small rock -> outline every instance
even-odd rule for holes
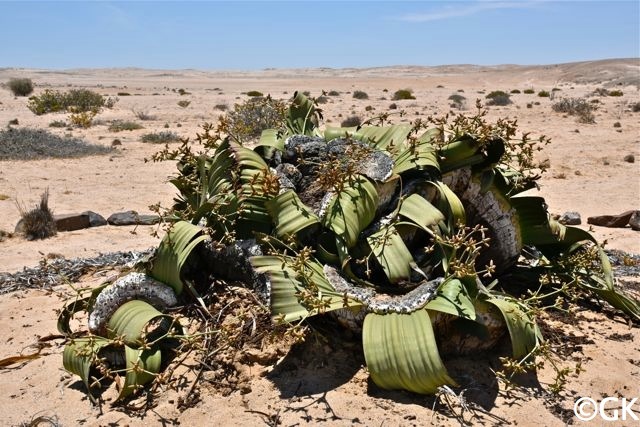
[[[588,217],[587,223],[589,224],[606,227],[615,228],[624,228],[628,224],[630,219],[634,213],[639,211],[630,210],[623,213],[619,215],[604,215],[592,217]]]
[[[88,228],[92,225],[90,225],[89,215],[83,214],[64,214],[62,215],[54,215],[54,222],[55,222],[57,231],[73,231]]]
[[[92,211],[86,211],[81,214],[86,215],[88,215],[89,219],[90,227],[95,227],[107,225],[107,220],[102,216]]]
[[[327,144],[323,138],[306,136],[307,135],[291,135],[285,142],[284,151],[282,156],[284,160],[290,163],[294,163],[300,157],[306,160],[317,158],[322,158],[326,157],[327,149]]]
[[[574,211],[568,211],[570,212],[565,212],[559,219],[558,221],[562,224],[567,225],[580,225],[581,223],[581,217],[579,213]]]
[[[640,211],[636,210],[631,216],[628,223],[632,229],[636,231],[640,231]]]
[[[117,139],[114,139],[111,144],[111,146],[118,146],[122,145],[122,144],[121,140]]]
[[[626,162],[630,163],[634,163],[635,161],[635,156],[633,154],[629,154],[625,156],[623,160]]]
[[[155,215],[142,215],[137,213],[136,211],[131,210],[129,211],[115,213],[108,217],[107,222],[112,225],[118,225],[116,226],[127,225],[150,225],[157,224],[160,220],[159,216]]]

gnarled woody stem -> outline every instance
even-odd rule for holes
[[[105,331],[106,325],[110,318],[120,306],[129,301],[136,299],[144,300],[159,310],[162,311],[177,304],[177,298],[172,288],[142,273],[130,273],[121,277],[101,292],[96,299],[93,309],[89,315],[88,326],[90,331],[95,334],[104,335]]]

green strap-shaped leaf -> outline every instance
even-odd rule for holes
[[[513,357],[517,359],[522,359],[531,353],[538,345],[542,338],[539,330],[534,320],[528,314],[523,311],[521,306],[515,301],[511,299],[504,299],[496,297],[483,301],[498,308],[504,317],[511,340]],[[482,300],[477,300],[475,304],[483,304]]]
[[[280,237],[292,235],[312,225],[321,223],[319,219],[299,198],[294,190],[287,190],[266,203],[266,207],[273,220],[277,236]]]
[[[275,319],[284,316],[284,322],[294,322],[321,313],[317,310],[311,310],[301,304],[298,294],[301,291],[309,288],[309,284],[302,281],[298,274],[292,267],[295,258],[284,256],[258,256],[251,258],[251,263],[258,272],[267,274],[271,282],[271,312]],[[327,312],[344,308],[346,303],[351,307],[356,307],[362,305],[352,300],[346,300],[343,294],[336,291],[326,278],[320,264],[309,259],[305,264],[306,272],[309,276],[309,280],[317,289],[316,298],[324,303],[324,307],[320,312]]]
[[[337,127],[327,126],[324,131],[322,136],[326,141],[330,141],[337,138],[343,138],[354,135],[357,131],[358,127],[357,126],[351,127]]]
[[[402,389],[417,393],[432,394],[436,392],[439,387],[446,384],[455,385],[455,381],[449,376],[440,358],[430,318],[426,310],[422,309],[409,314],[390,313],[385,315],[370,313],[365,317],[363,328],[363,346],[366,363],[372,379],[376,385],[384,389]]]
[[[111,340],[97,336],[89,336],[91,337],[76,338],[69,342],[65,347],[63,353],[63,365],[66,370],[77,375],[81,378],[87,389],[88,395],[93,402],[94,399],[90,392],[90,386],[89,379],[91,366],[98,356],[101,350],[113,344]]]
[[[598,252],[602,269],[602,275],[591,275],[588,281],[578,278],[578,285],[583,288],[592,292],[599,297],[637,321],[640,321],[640,301],[632,296],[627,294],[623,291],[615,288],[613,276],[613,271],[608,257],[602,248],[598,247]],[[568,229],[575,227],[566,227]],[[598,284],[599,286],[593,285]]]
[[[316,126],[315,124],[321,116],[320,111],[316,109],[314,103],[301,92],[294,92],[294,97],[292,102],[285,117],[287,127],[290,134],[299,134],[311,136]]]
[[[260,139],[258,143],[254,148],[254,149],[262,158],[267,159],[272,159],[273,154],[276,150],[280,151],[284,151],[284,144],[285,140],[279,131],[275,129],[267,129],[262,131]]]
[[[373,147],[380,150],[387,150],[388,147],[393,146],[399,146],[405,142],[412,129],[411,125],[395,125],[386,127],[372,126],[364,126],[359,129],[353,134],[353,138],[368,143]]]
[[[200,243],[208,239],[206,235],[197,236],[203,232],[200,228],[186,221],[181,221],[174,224],[162,241],[157,251],[150,274],[154,278],[172,287],[177,294],[182,293],[183,285],[181,276],[181,271],[191,251]]]
[[[431,234],[433,233],[432,227],[436,225],[441,221],[445,220],[445,217],[442,212],[421,196],[414,193],[402,201],[399,213],[402,216],[408,219],[423,230]]]
[[[357,244],[358,236],[371,222],[374,219],[378,203],[378,195],[373,183],[363,176],[357,176],[352,183],[345,186],[344,190],[332,197],[322,221],[324,226],[328,228],[341,237],[349,248]]]
[[[545,201],[542,197],[530,196],[518,196],[509,198],[511,205],[516,209],[520,226],[522,239],[525,245],[535,245],[536,247],[547,245],[557,245],[559,242],[560,227],[554,230],[550,224]]]
[[[440,165],[442,173],[465,167],[479,164],[484,162],[485,158],[481,151],[483,147],[478,141],[469,135],[463,135],[458,139],[449,143],[440,149],[440,154],[441,158]]]
[[[455,193],[446,185],[440,181],[429,181],[430,184],[436,187],[439,192],[440,196],[436,207],[443,213],[444,213],[447,219],[447,225],[450,232],[453,232],[459,224],[466,224],[466,216],[464,207],[461,201]]]
[[[242,169],[246,168],[260,170],[268,169],[268,166],[259,154],[252,150],[245,147],[234,144],[231,147],[235,160]]]
[[[435,298],[424,307],[429,310],[442,312],[466,319],[475,320],[476,316],[475,309],[473,303],[467,294],[466,289],[460,280],[455,279],[449,279],[442,283],[439,287]]]
[[[155,347],[145,350],[125,346],[125,353],[126,367],[125,380],[119,394],[118,401],[130,395],[142,386],[152,381],[156,376],[160,370],[162,361],[161,349]]]
[[[408,280],[411,275],[411,263],[414,262],[412,255],[394,226],[390,225],[381,229],[367,238],[368,243],[372,254],[381,266],[390,283],[394,284],[404,280]]]
[[[137,347],[145,344],[146,341],[156,340],[167,334],[170,326],[177,325],[172,317],[162,313],[146,302],[141,300],[133,300],[127,302],[118,308],[108,321],[107,329],[108,337],[122,339],[127,345]],[[153,320],[163,320],[152,330],[146,330]]]
[[[399,174],[412,170],[422,170],[432,168],[436,171],[440,171],[440,165],[436,149],[428,132],[411,145],[404,144],[393,151],[394,161],[394,173]]]

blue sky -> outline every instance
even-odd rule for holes
[[[555,1],[533,0],[507,1],[313,1],[276,1],[200,1],[188,2],[150,1],[0,2],[0,67],[52,68],[56,69],[94,67],[139,67],[163,69],[206,69],[251,70],[267,68],[316,67],[361,67],[395,65],[492,64],[546,64],[597,59],[640,56],[640,0],[622,1]]]

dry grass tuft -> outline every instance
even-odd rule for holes
[[[19,231],[23,233],[28,240],[44,239],[56,235],[56,227],[52,212],[48,206],[48,198],[49,194],[48,189],[42,194],[40,204],[33,209],[28,211],[27,212],[23,206],[18,205],[21,216],[21,220],[18,227]]]

